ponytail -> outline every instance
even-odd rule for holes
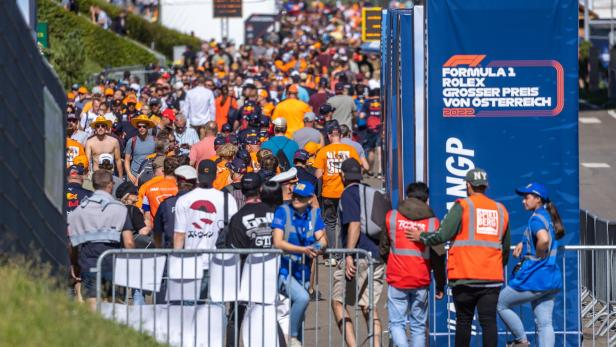
[[[562,238],[565,234],[565,231],[560,216],[556,207],[551,201],[546,201],[545,206],[546,210],[549,212],[555,232],[555,237],[557,240]]]

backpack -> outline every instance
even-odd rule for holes
[[[355,185],[358,186],[360,201],[360,217],[360,232],[373,239],[379,240],[381,234],[385,229],[387,212],[391,209],[391,203],[386,195],[379,190],[363,184],[350,184],[345,190]],[[341,203],[339,208],[341,212],[343,208]]]
[[[276,145],[278,149],[275,154],[278,160],[281,171],[288,171],[291,167],[291,165],[285,153],[284,154],[284,149],[291,140],[287,139],[287,141],[283,147],[281,148]]]

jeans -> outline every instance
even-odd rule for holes
[[[326,233],[328,241],[328,247],[333,248],[342,248],[345,246],[340,245],[340,241],[336,232],[337,227],[338,215],[338,207],[339,199],[329,198],[323,198],[322,215],[324,222],[326,226]]]
[[[511,308],[515,306],[530,302],[534,313],[536,326],[538,334],[537,346],[542,347],[552,347],[555,343],[555,338],[552,323],[552,314],[554,305],[555,291],[518,291],[508,286],[501,291],[498,302],[497,309],[500,317],[511,331],[517,341],[527,341],[527,339],[522,321],[519,317]]]
[[[425,347],[426,343],[426,327],[428,308],[428,294],[429,290],[427,288],[405,289],[398,289],[392,286],[388,286],[388,298],[387,307],[389,314],[389,327],[393,342],[395,347]],[[406,333],[406,324],[408,320],[411,334],[411,343],[410,345]]]
[[[456,324],[455,347],[466,347],[470,345],[471,335],[471,328],[475,310],[477,309],[479,321],[482,329],[482,346],[487,347],[496,347],[498,338],[497,334],[496,311],[500,287],[471,287],[463,285],[459,285],[452,288],[454,304],[456,311]]]
[[[305,317],[305,312],[309,303],[310,299],[307,289],[309,285],[309,281],[303,285],[291,275],[288,275],[286,280],[282,275],[280,279],[281,287],[281,293],[289,298],[291,302],[290,315],[290,337],[295,337],[301,340],[301,333],[302,327]]]

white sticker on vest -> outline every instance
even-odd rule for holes
[[[476,230],[477,234],[492,235],[498,235],[498,212],[495,210],[482,209],[478,208],[476,211]]]

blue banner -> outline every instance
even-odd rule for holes
[[[574,0],[519,0],[515,1],[493,0],[443,0],[428,2],[428,160],[431,205],[439,217],[443,217],[456,199],[466,197],[464,174],[475,166],[487,169],[489,180],[488,196],[504,203],[509,212],[512,244],[519,243],[529,216],[513,190],[534,180],[547,185],[563,219],[567,233],[561,244],[575,244],[579,243],[578,104],[578,2]],[[580,346],[577,265],[572,256],[566,263],[567,293],[557,295],[553,319],[557,346]],[[447,330],[455,325],[455,310],[450,297],[431,309],[431,346],[453,345],[453,330]],[[536,344],[535,326],[530,305],[525,305],[521,312],[532,345]],[[499,319],[500,346],[510,338]],[[479,335],[481,330],[476,320],[472,330]],[[472,345],[480,346],[480,337],[474,336]],[[510,269],[517,260],[511,258]]]

